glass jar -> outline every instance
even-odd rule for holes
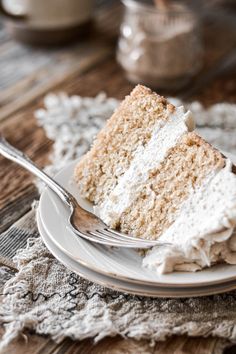
[[[181,3],[171,4],[168,1],[168,7],[159,9],[153,5],[149,5],[132,0],[122,0],[125,7],[124,16],[120,31],[120,37],[118,42],[117,57],[118,61],[124,69],[129,80],[136,83],[142,83],[155,88],[176,90],[186,85],[193,76],[201,69],[203,61],[203,52],[201,36],[200,22],[196,14]]]

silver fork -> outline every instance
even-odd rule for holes
[[[43,181],[49,188],[55,192],[64,203],[70,208],[69,225],[75,234],[87,240],[101,244],[118,247],[139,248],[149,248],[156,245],[163,246],[167,245],[167,243],[160,243],[156,241],[140,239],[119,232],[110,228],[100,219],[92,213],[87,211],[81,207],[79,205],[74,197],[60,185],[43,171],[38,168],[25,154],[12,146],[0,135],[0,153],[7,158],[24,167]]]

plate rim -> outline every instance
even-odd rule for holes
[[[219,285],[228,282],[236,280],[236,275],[228,277],[223,280],[215,280],[211,281],[207,280],[201,281],[201,283],[197,285],[191,284],[177,283],[179,284],[165,282],[165,283],[148,280],[139,280],[135,278],[130,277],[107,271],[104,271],[89,263],[85,261],[78,256],[76,258],[60,244],[57,240],[49,231],[41,215],[42,200],[45,198],[46,193],[51,192],[49,187],[45,187],[42,192],[40,196],[39,202],[39,206],[38,210],[40,215],[40,218],[49,238],[60,250],[62,252],[75,261],[94,272],[119,280],[141,285],[156,286],[165,288],[167,287],[180,288],[184,287],[189,288],[195,288],[203,286],[215,285]],[[63,172],[69,168],[73,168],[78,162],[81,158],[78,158],[65,166],[59,171],[58,171],[54,177],[55,181]],[[230,156],[236,159],[236,155],[234,155],[228,152],[223,152],[226,156]],[[225,266],[232,266],[232,265],[224,263]],[[82,240],[88,242],[90,241]]]
[[[120,287],[112,282],[118,280],[100,273],[95,272],[89,269],[92,273],[97,274],[110,280],[109,282],[102,281],[86,276],[81,270],[79,271],[77,267],[81,267],[87,269],[87,267],[85,267],[71,258],[58,248],[51,239],[44,228],[40,219],[39,213],[37,211],[36,218],[38,227],[40,235],[45,245],[55,258],[67,268],[78,275],[87,280],[95,283],[106,288],[109,288],[116,291],[132,295],[139,296],[155,298],[187,298],[208,296],[216,294],[221,294],[226,292],[231,291],[236,289],[236,283],[232,284],[231,285],[231,281],[224,286],[222,283],[223,288],[218,289],[218,290],[214,288],[214,284],[212,287],[205,287],[205,291],[197,294],[189,293],[180,293],[176,294],[176,288],[167,288],[173,291],[173,293],[166,293],[161,294],[155,293],[138,291]],[[74,267],[68,265],[67,261],[63,260],[62,256],[58,255],[58,250],[62,253],[64,257],[69,258],[77,265]],[[119,279],[119,281],[126,283],[128,287],[130,283]],[[53,250],[51,245],[48,245],[50,241],[56,249]],[[143,284],[135,284],[141,287]],[[46,240],[46,236],[51,241]],[[158,287],[156,287],[155,291],[158,291]],[[184,289],[188,291],[190,289]],[[193,291],[194,289],[190,290]],[[47,234],[47,236],[44,235]]]

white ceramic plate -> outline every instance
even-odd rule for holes
[[[43,226],[39,213],[37,214],[37,220],[39,231],[45,244],[51,253],[62,263],[68,268],[82,277],[90,281],[112,289],[126,293],[150,297],[180,298],[193,297],[211,295],[236,289],[236,281],[232,281],[224,284],[217,284],[210,286],[191,288],[179,288],[163,287],[144,285],[128,282],[107,276],[103,274],[93,271],[66,255],[61,249],[57,247],[48,235]]]
[[[113,249],[89,242],[76,236],[68,227],[68,222],[69,210],[49,188],[45,188],[41,196],[39,206],[39,211],[42,223],[48,235],[56,246],[69,257],[90,269],[104,275],[139,284],[153,285],[161,287],[191,287],[202,286],[225,283],[236,279],[236,265],[230,265],[224,264],[215,266],[196,273],[182,272],[160,275],[155,272],[142,267],[142,258],[135,250],[125,249]],[[80,205],[86,209],[92,211],[92,204],[81,198],[76,187],[71,180],[75,164],[79,161],[75,161],[65,168],[55,176],[55,179],[73,194],[77,199]],[[232,159],[236,164],[236,157],[226,153]]]

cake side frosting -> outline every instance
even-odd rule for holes
[[[94,208],[96,214],[106,223],[114,227],[116,226],[122,213],[128,208],[141,192],[149,178],[149,172],[155,169],[157,169],[161,162],[163,162],[167,154],[171,147],[175,146],[179,138],[184,134],[194,129],[194,122],[190,111],[185,112],[183,107],[177,107],[174,113],[169,113],[169,119],[166,121],[160,121],[154,126],[150,141],[146,146],[139,146],[136,151],[133,159],[127,171],[120,177],[116,186],[114,189],[101,205]]]
[[[167,246],[159,248],[155,247],[146,255],[143,261],[143,266],[156,270],[160,273],[165,273],[177,270],[196,271],[215,263],[223,261],[230,264],[236,264],[236,236],[232,234],[236,224],[236,176],[232,171],[232,163],[227,158],[226,165],[223,169],[210,173],[204,182],[200,187],[193,190],[188,199],[184,202],[174,223],[160,236],[159,241],[171,243],[171,246]]]

